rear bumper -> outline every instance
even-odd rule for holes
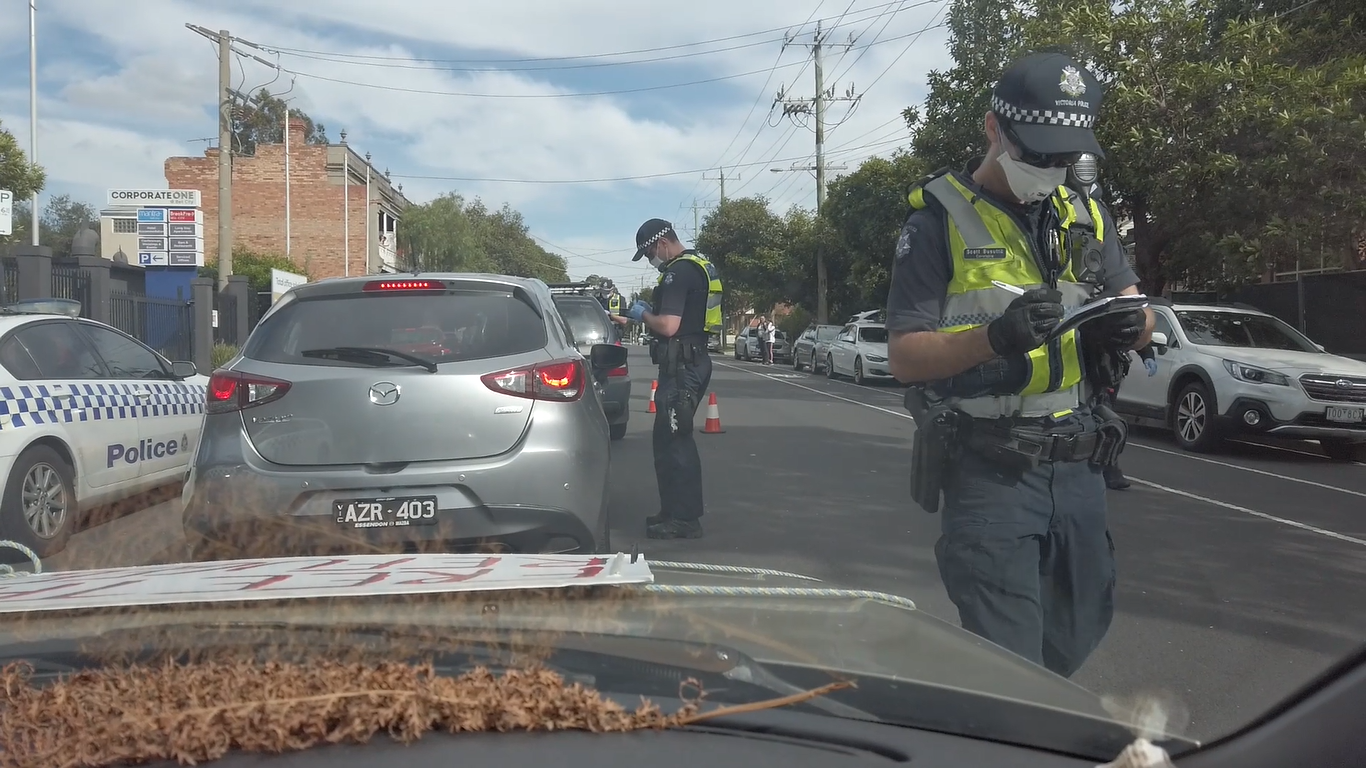
[[[504,455],[464,461],[414,462],[402,467],[331,466],[293,467],[274,464],[262,458],[242,432],[240,415],[209,416],[205,434],[183,491],[183,522],[187,537],[222,541],[241,556],[271,556],[324,551],[371,551],[424,542],[441,542],[446,550],[497,542],[523,552],[562,551],[577,548],[592,549],[606,506],[610,450],[605,418],[596,415],[598,426],[587,425],[570,433],[584,436],[566,446],[566,423],[539,411],[519,443]],[[338,500],[436,495],[438,511],[437,525],[356,529],[337,524],[332,503]],[[536,429],[537,419],[554,422],[551,429]]]

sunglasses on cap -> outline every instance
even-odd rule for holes
[[[1069,167],[1076,163],[1086,153],[1078,152],[1047,154],[1030,151],[1023,144],[1014,130],[1010,122],[998,115],[997,120],[1002,132],[1018,152],[1020,162],[1039,168],[1064,168]]]

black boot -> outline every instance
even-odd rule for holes
[[[1106,467],[1103,471],[1104,478],[1108,489],[1121,490],[1129,488],[1131,484],[1117,465]]]

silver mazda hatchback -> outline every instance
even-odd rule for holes
[[[238,355],[210,377],[202,438],[183,491],[185,533],[196,559],[352,552],[483,551],[543,552],[606,551],[609,547],[607,509],[609,427],[600,399],[608,371],[625,364],[626,349],[610,344],[592,346],[586,359],[577,349],[546,285],[540,280],[484,274],[425,274],[333,279],[294,287],[263,316]]]

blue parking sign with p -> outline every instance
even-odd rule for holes
[[[154,255],[149,252],[140,252],[138,255],[138,261],[139,265],[150,265],[154,263]]]

